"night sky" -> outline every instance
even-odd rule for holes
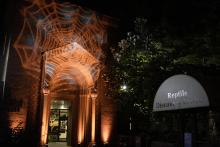
[[[68,2],[80,5],[80,6],[88,8],[98,12],[98,13],[110,16],[116,19],[118,24],[118,29],[119,35],[122,34],[122,35],[131,30],[135,17],[143,17],[147,18],[149,22],[153,25],[158,25],[164,22],[172,26],[176,33],[182,35],[182,32],[201,31],[206,27],[211,27],[216,24],[219,24],[220,16],[220,0],[212,0],[208,1],[202,0],[147,0],[98,0],[59,0],[57,1]],[[19,11],[28,0],[1,0],[0,3],[1,8],[0,11],[0,15],[2,19],[1,24],[0,35],[1,43],[2,45],[2,39],[6,31],[7,32],[13,32],[14,28],[12,27],[16,24],[20,24],[18,23],[23,21]],[[208,25],[204,26],[204,21],[208,22]]]

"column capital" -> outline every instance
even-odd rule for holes
[[[90,95],[92,99],[96,99],[98,95],[97,92],[97,90],[95,88],[91,88],[91,92]]]
[[[44,88],[42,89],[44,96],[47,96],[48,95],[50,91],[49,88]]]

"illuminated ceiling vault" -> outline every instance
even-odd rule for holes
[[[64,83],[85,85],[90,86],[98,78],[101,65],[101,61],[104,57],[102,50],[102,46],[106,43],[106,30],[108,25],[108,21],[107,17],[99,15],[93,11],[88,9],[84,9],[81,7],[68,3],[58,3],[54,1],[47,3],[44,1],[33,1],[29,6],[24,8],[22,12],[24,19],[23,26],[20,33],[15,41],[14,45],[21,60],[22,65],[31,76],[37,79],[39,79],[41,68],[40,63],[43,56],[44,56],[45,78],[45,84],[48,85],[54,84],[57,86],[52,89],[59,89],[59,85],[65,87]]]

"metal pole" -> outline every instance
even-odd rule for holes
[[[1,91],[0,95],[1,93],[0,97],[1,95],[1,100],[4,100],[5,92],[4,94],[5,88],[5,84],[7,72],[8,63],[9,55],[10,46],[11,42],[11,38],[10,37],[6,48],[6,44],[7,40],[6,38],[7,38],[5,35],[5,39],[4,48],[5,54],[3,51],[3,62],[1,72],[2,70],[0,82],[1,82]]]

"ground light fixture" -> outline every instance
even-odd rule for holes
[[[108,142],[107,141],[103,143],[103,145],[104,147],[108,147]]]

